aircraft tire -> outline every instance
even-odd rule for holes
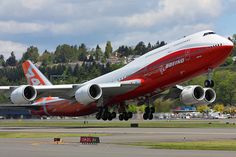
[[[108,119],[110,122],[113,118],[112,119],[112,115],[109,111],[108,114]]]
[[[97,113],[96,115],[96,119],[99,120],[101,119],[101,113]]]
[[[120,114],[119,117],[118,117],[121,122],[122,120],[123,122],[124,118],[123,114]]]
[[[206,87],[210,87],[211,83],[211,81],[209,80],[205,80],[204,85]]]
[[[127,115],[130,120],[133,116],[133,113],[132,112],[128,112]]]
[[[153,114],[150,114],[148,118],[150,119],[148,120],[152,120],[153,118]]]
[[[148,119],[148,114],[146,113],[143,114],[143,119],[146,120]]]
[[[116,112],[112,112],[111,115],[113,120],[114,119],[116,118]]]

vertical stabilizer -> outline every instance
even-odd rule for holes
[[[30,60],[26,60],[22,65],[22,66],[24,73],[25,76],[29,85],[52,85],[52,84],[38,69]]]

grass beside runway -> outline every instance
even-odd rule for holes
[[[58,138],[67,137],[73,137],[90,136],[110,136],[110,134],[86,134],[70,133],[54,133],[38,132],[0,132],[0,138],[53,138],[60,137]]]
[[[177,142],[167,142],[149,143],[147,142],[133,143],[127,145],[138,146],[147,146],[148,148],[159,149],[171,149],[188,150],[225,150],[236,151],[236,140],[227,140],[223,141],[195,141]]]
[[[42,120],[1,120],[0,123],[0,127],[66,127],[70,128],[71,127],[75,127],[80,128],[78,127],[85,128],[129,128],[131,123],[138,123],[140,128],[236,128],[236,127],[235,123],[225,123],[218,121],[201,120],[193,121],[189,120],[183,121],[174,121],[176,120],[168,121],[121,121],[110,121],[112,122],[106,121],[88,121],[88,124],[84,124],[84,122],[82,121],[78,121],[74,120],[68,121],[52,120],[54,121]]]

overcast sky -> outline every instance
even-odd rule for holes
[[[104,47],[105,42],[110,40],[115,48],[121,45],[127,45],[134,46],[138,41],[150,42],[153,44],[158,40],[164,40],[168,42],[189,34],[206,29],[211,29],[224,36],[230,36],[236,32],[236,0],[150,0],[146,1],[142,0],[0,0],[0,54],[4,54],[5,58],[9,56],[11,51],[15,52],[17,58],[21,57],[22,53],[26,51],[27,47],[32,45],[38,47],[41,52],[46,49],[52,51],[60,44],[78,45],[84,43],[90,48],[94,47],[98,44]]]

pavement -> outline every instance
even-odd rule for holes
[[[31,157],[33,156],[38,157],[62,157],[66,156],[71,157],[77,156],[86,157],[127,157],[142,157],[146,156],[153,157],[159,156],[172,157],[194,157],[199,156],[204,157],[208,157],[212,156],[217,157],[235,157],[236,151],[219,151],[197,150],[177,150],[155,149],[150,149],[146,147],[121,145],[118,143],[139,142],[143,142],[148,141],[152,142],[165,141],[183,141],[206,140],[219,140],[236,139],[236,128],[56,128],[34,127],[0,127],[0,132],[40,132],[49,132],[72,133],[104,133],[112,135],[110,136],[104,136],[100,137],[101,143],[96,145],[85,145],[79,143],[79,137],[72,138],[72,137],[63,138],[64,144],[60,144],[58,145],[53,143],[53,139],[49,138],[4,138],[0,138],[0,157],[14,157],[18,156]]]

